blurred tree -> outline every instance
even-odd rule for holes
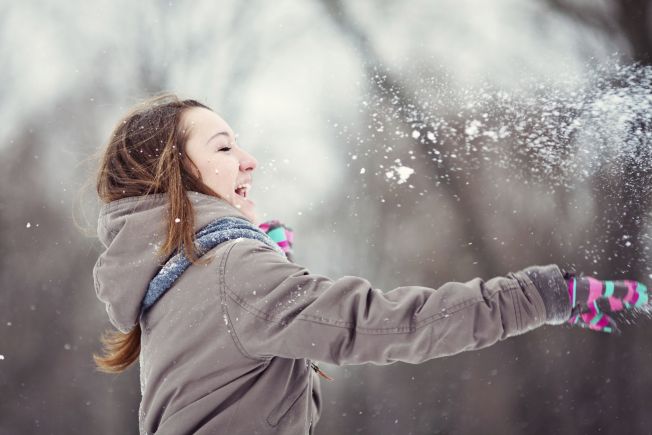
[[[434,130],[422,102],[418,100],[409,83],[397,77],[387,68],[380,53],[374,45],[372,39],[354,20],[341,0],[323,0],[322,4],[335,24],[348,36],[361,53],[365,68],[373,86],[371,90],[391,111],[393,107],[398,107],[396,121],[404,132],[410,134],[414,131],[419,133],[421,150],[419,154],[423,157],[431,156],[435,141],[428,133]],[[482,219],[482,215],[472,200],[469,190],[465,188],[469,180],[467,171],[455,171],[449,161],[438,165],[433,158],[424,158],[419,160],[426,165],[426,173],[437,175],[430,178],[433,183],[433,190],[437,190],[438,181],[444,181],[441,185],[449,198],[455,198],[451,203],[458,218],[459,229],[477,257],[483,260],[476,266],[476,273],[486,277],[500,268],[497,257],[485,240],[485,226]],[[455,152],[456,144],[446,140],[438,143],[439,152],[448,157]],[[463,132],[463,120],[451,118],[447,120],[451,127]],[[384,215],[375,216],[379,220],[381,234],[386,233],[386,224],[382,224]]]
[[[553,11],[568,17],[586,26],[605,34],[609,39],[616,40],[622,38],[626,43],[629,56],[631,61],[640,63],[644,65],[652,65],[652,0],[612,0],[590,1],[568,0],[543,0]]]

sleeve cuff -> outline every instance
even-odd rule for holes
[[[570,317],[571,313],[571,305],[568,294],[568,288],[567,283],[564,277],[564,272],[555,264],[544,266],[532,266],[522,270],[527,275],[534,284],[543,300],[546,311],[546,324],[557,325],[565,323]]]

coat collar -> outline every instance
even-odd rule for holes
[[[130,197],[111,202],[102,206],[98,220],[98,236],[104,248],[93,268],[94,285],[97,296],[104,303],[111,322],[119,331],[126,333],[138,323],[141,303],[150,281],[162,266],[160,258],[156,254],[160,246],[164,243],[166,234],[167,193],[135,197]],[[187,194],[193,206],[195,232],[213,221],[222,217],[231,216],[247,219],[240,211],[222,199],[190,190]]]

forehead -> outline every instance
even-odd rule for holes
[[[226,131],[233,136],[233,132],[227,122],[216,113],[210,110],[203,108],[192,108],[185,111],[182,118],[183,122],[183,127],[189,132],[190,136],[208,137],[220,131]]]

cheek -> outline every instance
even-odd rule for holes
[[[224,163],[221,159],[213,157],[207,157],[202,160],[198,166],[201,170],[202,174],[208,178],[213,179],[218,176],[224,173]]]
[[[202,154],[198,154],[190,155],[189,153],[188,157],[192,162],[194,167],[201,173],[202,177],[207,176],[210,168],[213,164],[211,156],[209,156]]]
[[[213,176],[211,169],[211,165],[209,161],[202,161],[196,163],[196,166],[199,171],[201,175],[201,178],[205,181],[210,180],[214,177]]]
[[[223,160],[217,159],[219,160],[211,159],[206,162],[206,170],[210,177],[214,179],[220,179],[224,177],[228,172],[228,165],[225,165]]]
[[[202,172],[211,185],[224,193],[230,193],[237,177],[237,166],[225,159],[209,159],[201,166],[203,167]]]

